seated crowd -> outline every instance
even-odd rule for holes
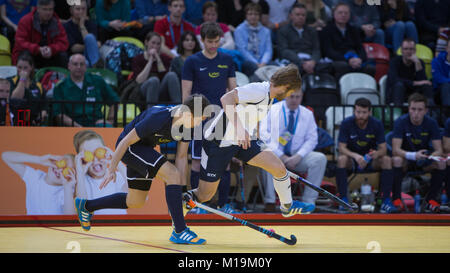
[[[17,72],[12,77],[0,75],[0,97],[4,114],[0,115],[2,125],[20,125],[17,109],[28,109],[27,125],[39,126],[48,125],[86,127],[116,127],[119,103],[133,103],[142,110],[157,104],[178,104],[192,90],[208,93],[212,85],[232,89],[239,85],[238,76],[250,82],[268,81],[277,67],[296,64],[304,80],[310,76],[327,74],[333,79],[338,95],[340,78],[350,73],[360,72],[377,79],[377,85],[381,88],[381,77],[385,75],[385,99],[378,104],[384,107],[401,107],[405,113],[392,121],[388,129],[385,122],[373,116],[375,103],[363,97],[354,102],[353,115],[343,118],[335,144],[338,151],[335,170],[337,194],[345,201],[351,202],[348,177],[352,173],[380,172],[379,196],[381,201],[380,212],[393,213],[406,209],[401,195],[403,178],[413,170],[431,174],[430,185],[424,193],[423,212],[448,212],[448,204],[439,204],[441,190],[449,191],[450,161],[432,160],[450,154],[450,54],[450,0],[431,1],[382,0],[380,5],[371,5],[365,0],[230,0],[202,1],[176,0],[161,1],[143,0],[82,0],[72,5],[75,1],[35,0],[14,1],[0,0],[0,32],[10,43],[11,64],[0,62],[0,66],[14,66]],[[261,138],[274,150],[290,170],[304,174],[308,180],[317,186],[321,185],[330,162],[320,144],[323,130],[314,110],[327,106],[318,101],[307,106],[303,102],[309,90],[304,88],[272,107],[266,120],[260,127]],[[273,211],[276,198],[269,173],[245,167],[249,178],[263,183],[265,211]],[[378,45],[388,52],[388,67],[381,76],[377,62],[367,50],[367,45]],[[318,193],[307,188],[300,197],[307,203],[316,203]],[[432,55],[427,59],[418,54],[419,46],[429,49]],[[215,40],[210,38],[207,30],[216,27],[219,38]],[[208,80],[198,76],[202,68],[207,70]],[[384,135],[391,130],[391,140]],[[193,62],[202,63],[196,67]]]

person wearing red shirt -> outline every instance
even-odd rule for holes
[[[46,66],[58,66],[65,67],[67,63],[68,59],[66,51],[68,50],[69,44],[65,30],[58,17],[54,12],[55,0],[38,0],[36,8],[22,18],[19,22],[15,38],[15,45],[13,49],[12,56],[13,64],[16,64],[19,54],[27,49],[34,57],[36,67],[39,68]]]
[[[175,51],[172,52],[171,50],[175,49],[177,43],[181,36],[184,31],[190,31],[194,32],[194,27],[188,22],[182,19],[182,16],[185,11],[185,5],[183,0],[169,0],[168,4],[169,16],[159,20],[155,22],[154,31],[163,37],[164,43],[162,43],[161,52],[172,57],[176,57]]]

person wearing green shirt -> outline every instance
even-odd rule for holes
[[[84,56],[80,54],[75,54],[70,57],[68,68],[71,76],[66,78],[57,84],[54,90],[53,101],[74,101],[74,103],[53,103],[53,113],[56,118],[58,123],[64,126],[85,127],[101,127],[105,126],[110,127],[113,121],[114,115],[114,106],[110,107],[109,113],[106,117],[106,125],[104,121],[104,116],[102,112],[102,107],[106,104],[111,105],[120,100],[116,92],[100,77],[86,72],[86,60]]]
[[[131,20],[131,13],[130,0],[96,0],[95,12],[96,16],[97,24],[100,28],[99,35],[100,40],[104,42],[109,39],[119,36],[132,36],[130,30],[123,25]]]

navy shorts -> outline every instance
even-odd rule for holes
[[[160,168],[167,160],[165,157],[155,150],[150,146],[138,144],[134,144],[130,146],[122,158],[122,162],[126,164],[127,168],[127,175],[128,187],[131,189],[135,189],[139,190],[148,191],[151,186],[152,180],[156,175]]]
[[[213,182],[217,181],[221,177],[226,168],[231,161],[233,157],[235,157],[245,162],[249,161],[257,155],[263,150],[261,146],[262,142],[259,140],[251,140],[251,147],[245,150],[239,146],[235,145],[224,147],[219,147],[219,142],[213,141],[203,140],[202,146],[201,161],[200,179],[209,182]]]

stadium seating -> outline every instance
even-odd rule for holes
[[[379,81],[382,77],[388,73],[389,67],[390,56],[389,51],[387,48],[380,44],[374,43],[363,43],[363,46],[365,50],[368,59],[372,59],[375,61],[376,71],[374,78],[375,77],[376,81]]]
[[[340,86],[341,102],[346,105],[353,104],[360,97],[364,97],[370,100],[373,105],[380,105],[380,97],[379,93],[377,89],[377,84],[374,78],[368,74],[360,73],[355,73],[348,73],[341,77],[339,81]]]
[[[0,36],[0,66],[11,66],[12,62],[11,61],[11,47],[10,42],[5,36],[1,35]]]

